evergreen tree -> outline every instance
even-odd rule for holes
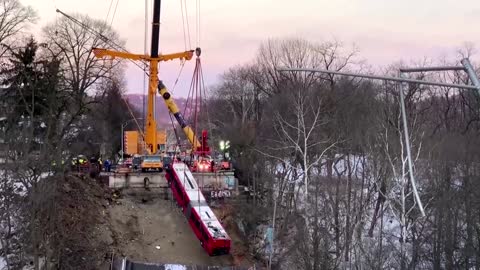
[[[2,82],[3,88],[0,96],[6,109],[7,125],[6,127],[7,133],[22,131],[15,136],[9,136],[9,140],[16,140],[21,139],[20,142],[27,142],[31,145],[30,150],[39,150],[39,146],[45,144],[47,139],[53,139],[56,128],[46,128],[56,125],[59,110],[62,103],[59,94],[58,81],[59,83],[59,63],[56,59],[48,60],[40,60],[38,56],[38,45],[32,36],[27,42],[25,46],[16,51],[12,50],[12,56],[6,66],[2,73]]]

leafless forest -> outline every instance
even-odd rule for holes
[[[418,183],[421,200],[425,206],[426,217],[422,217],[414,200],[409,179],[399,102],[399,84],[306,73],[277,73],[274,68],[281,67],[311,68],[368,73],[371,69],[361,59],[361,54],[337,41],[317,43],[294,39],[266,41],[261,47],[255,59],[249,64],[232,68],[223,75],[221,82],[212,93],[212,124],[217,131],[233,141],[241,181],[252,188],[253,200],[247,204],[239,204],[239,218],[253,243],[262,236],[258,229],[272,223],[275,208],[275,227],[273,268],[288,269],[480,269],[480,208],[479,193],[480,159],[479,134],[480,100],[478,94],[474,91],[409,84],[405,92],[408,121],[414,161],[414,174]],[[469,83],[465,73],[419,73],[415,78],[440,82]],[[455,63],[445,59],[418,62],[414,66],[443,65],[456,65],[461,58],[471,56],[473,49],[467,46],[459,50]],[[395,63],[379,74],[396,76],[399,68],[406,63]],[[257,246],[257,252],[267,257],[262,246]]]

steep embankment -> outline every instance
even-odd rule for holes
[[[159,194],[144,192],[140,194],[124,194],[120,198],[114,199],[113,204],[109,207],[106,215],[105,234],[109,240],[110,248],[117,254],[136,261],[153,262],[174,263],[192,265],[232,266],[232,256],[210,257],[203,249],[188,224],[184,216],[172,201],[166,200]]]
[[[114,192],[106,187],[102,187],[97,181],[86,177],[69,176],[64,179],[50,180],[49,184],[56,188],[48,196],[55,206],[54,212],[50,210],[50,218],[55,219],[51,244],[54,249],[59,251],[59,257],[53,260],[61,269],[108,269],[108,265],[112,256],[125,256],[132,260],[147,262],[213,266],[249,266],[253,264],[232,219],[232,209],[228,207],[223,207],[214,211],[222,219],[226,228],[232,239],[232,255],[210,257],[203,249],[188,224],[183,214],[172,200],[166,200],[164,195],[154,191],[139,190],[133,191]]]

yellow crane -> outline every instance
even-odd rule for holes
[[[158,73],[158,64],[163,61],[167,61],[176,59],[185,60],[191,60],[193,56],[194,50],[162,55],[158,55],[159,39],[160,11],[161,0],[154,0],[152,31],[151,50],[150,55],[136,54],[129,53],[98,48],[93,48],[94,55],[98,58],[108,57],[128,59],[136,61],[144,61],[149,63],[149,84],[147,102],[147,113],[144,133],[145,135],[144,139],[147,152],[150,155],[156,154],[158,150],[157,137],[157,126],[154,113],[154,105],[157,89],[164,99],[167,106],[170,111],[181,125],[190,142],[194,142],[193,146],[200,143],[197,141],[195,145],[195,136],[192,129],[187,125],[180,123],[179,117],[183,120],[178,109],[162,82],[159,86]]]

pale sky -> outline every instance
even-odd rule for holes
[[[313,41],[329,40],[333,38],[343,41],[347,45],[354,43],[360,50],[360,56],[377,69],[402,59],[408,61],[426,57],[433,58],[455,55],[455,50],[467,42],[472,42],[475,46],[480,40],[478,26],[480,22],[480,0],[264,0],[200,0],[200,47],[202,47],[202,65],[206,84],[211,85],[218,82],[218,76],[230,67],[251,61],[261,43],[270,38],[298,37]],[[45,23],[54,21],[62,15],[55,13],[56,7],[68,14],[77,12],[87,14],[96,19],[106,20],[111,0],[20,0],[23,4],[32,6],[38,13],[41,21],[31,30],[37,33]],[[127,49],[134,53],[144,53],[144,27],[145,1],[135,0],[119,0],[112,26],[126,42]],[[185,51],[182,22],[181,0],[163,0],[161,14],[160,52],[165,53]],[[128,64],[126,72],[128,93],[143,93],[142,71],[132,64]],[[172,88],[180,68],[179,60],[160,65],[161,78],[166,82],[167,87]],[[194,61],[190,61],[185,67],[176,89],[177,95],[185,96],[189,88],[194,65]],[[196,47],[196,0],[185,0],[189,15],[191,47]],[[147,0],[149,4],[149,27],[151,20],[152,0]],[[150,37],[146,45],[148,53],[150,49]],[[107,21],[110,23],[114,6]],[[113,7],[118,1],[113,0]]]

